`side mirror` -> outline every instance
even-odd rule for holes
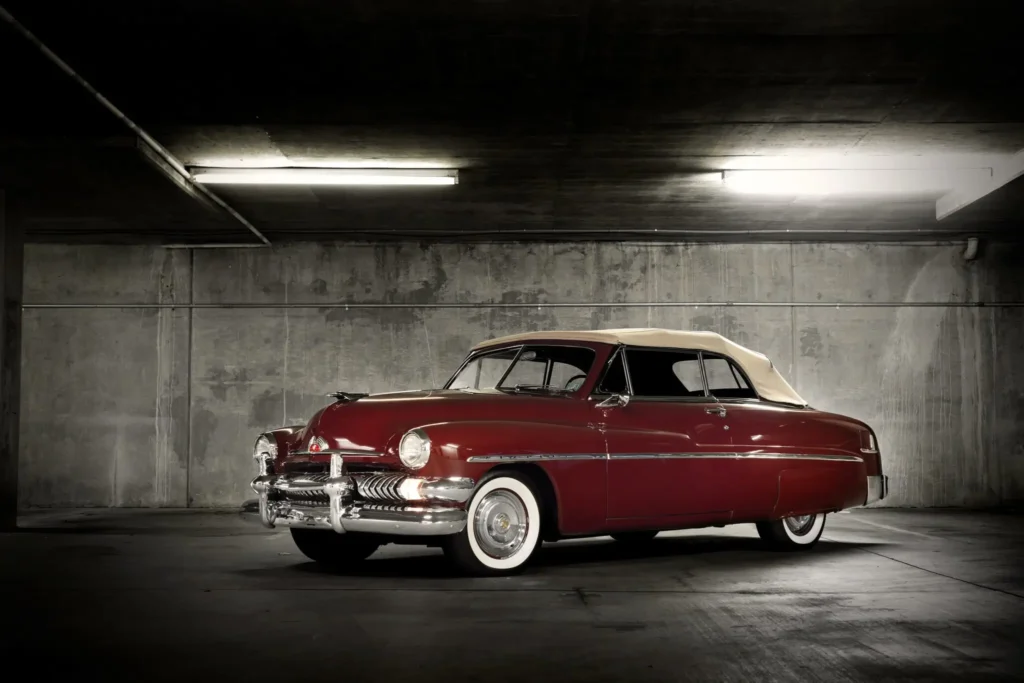
[[[597,404],[598,408],[624,407],[630,402],[630,396],[623,394],[612,394],[608,398]]]

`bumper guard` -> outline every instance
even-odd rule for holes
[[[864,505],[869,505],[878,501],[886,497],[888,493],[888,476],[882,475],[869,475],[867,478],[867,496]]]

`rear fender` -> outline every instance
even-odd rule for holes
[[[773,518],[833,511],[855,507],[862,504],[867,494],[867,481],[863,464],[815,462],[805,466],[781,471],[778,478],[778,497],[773,514]]]

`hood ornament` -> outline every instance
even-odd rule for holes
[[[355,393],[340,391],[327,394],[327,396],[335,398],[338,402],[353,402],[370,395],[366,393]]]

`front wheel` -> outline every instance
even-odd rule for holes
[[[329,567],[341,568],[366,559],[379,548],[380,544],[375,541],[352,534],[340,534],[327,530],[304,529],[290,528],[293,540],[300,551],[311,560]]]
[[[822,534],[826,515],[822,513],[817,514],[788,517],[778,520],[767,522],[760,522],[756,524],[759,535],[768,545],[776,549],[785,550],[792,550],[807,549],[816,544]]]
[[[463,531],[446,538],[443,548],[446,556],[465,572],[478,576],[501,576],[515,574],[522,570],[540,543],[541,510],[533,485],[527,477],[515,472],[497,474],[481,482],[467,506],[467,524]]]

